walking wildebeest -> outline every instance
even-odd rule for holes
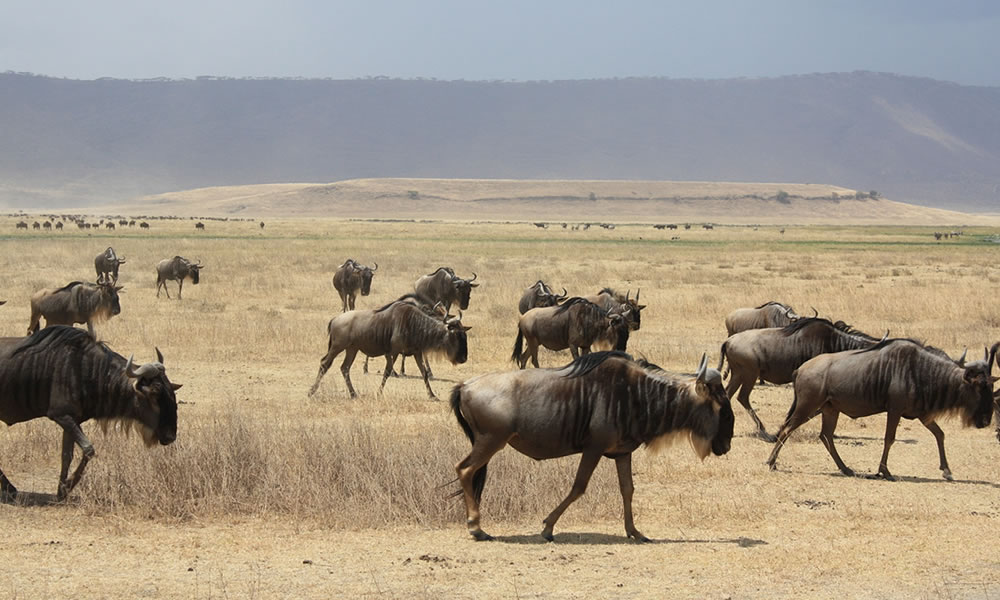
[[[434,303],[441,302],[449,312],[452,304],[457,301],[461,310],[467,310],[469,305],[471,289],[480,285],[472,282],[477,279],[477,275],[473,271],[473,278],[468,280],[458,277],[452,269],[447,267],[440,267],[435,272],[420,277],[415,283],[414,288],[416,293]]]
[[[451,396],[451,408],[472,445],[471,453],[455,466],[466,504],[468,532],[477,540],[493,539],[480,528],[480,504],[490,458],[507,445],[537,461],[582,453],[571,492],[544,520],[543,537],[552,542],[554,525],[569,505],[584,493],[591,476],[602,455],[615,460],[624,508],[625,531],[629,538],[649,541],[633,524],[631,453],[643,444],[654,450],[680,435],[688,435],[695,452],[702,460],[711,452],[720,457],[730,450],[734,417],[718,371],[708,368],[704,355],[694,378],[674,377],[651,365],[635,362],[626,354],[618,352],[596,352],[578,359],[563,368],[494,373],[476,377],[454,387]]]
[[[581,354],[588,354],[592,345],[599,341],[611,346],[614,350],[625,351],[629,335],[628,315],[610,314],[585,298],[573,297],[558,306],[531,309],[521,316],[511,359],[524,369],[529,358],[535,368],[539,367],[537,354],[539,346],[556,351],[569,348],[574,359]]]
[[[583,297],[587,300],[597,305],[607,312],[626,315],[630,330],[636,330],[640,329],[641,321],[641,312],[647,305],[638,305],[639,294],[641,290],[637,290],[637,294],[635,298],[630,298],[630,290],[624,295],[608,287],[601,289],[597,294]]]
[[[461,315],[457,317],[444,316],[440,318],[431,317],[418,307],[408,303],[395,301],[377,310],[359,310],[343,313],[331,319],[328,325],[328,352],[322,359],[317,377],[309,392],[310,397],[316,392],[321,380],[338,354],[345,351],[345,358],[341,370],[351,398],[358,397],[350,381],[350,367],[359,351],[368,356],[385,356],[386,363],[380,388],[380,393],[391,372],[391,367],[396,357],[401,354],[414,356],[423,378],[429,397],[436,399],[428,380],[428,373],[425,368],[425,356],[437,353],[443,354],[454,364],[464,363],[468,357],[467,332],[472,327],[462,326]]]
[[[166,294],[168,299],[170,298],[166,283],[170,280],[177,281],[179,285],[178,294],[178,299],[182,299],[181,294],[184,280],[189,277],[194,285],[199,284],[199,271],[205,267],[199,262],[195,264],[180,256],[176,256],[171,259],[165,259],[160,261],[156,267],[157,273],[157,297],[159,297],[161,287]]]
[[[200,221],[195,224],[195,229],[198,230],[204,231],[205,229],[205,225],[201,222]]]
[[[27,230],[28,229],[28,225],[27,223],[23,221],[19,221],[16,225],[16,229],[23,229]]]
[[[359,291],[362,296],[369,296],[373,275],[378,267],[376,262],[373,269],[351,259],[347,259],[343,264],[339,266],[333,277],[332,282],[340,297],[343,305],[342,312],[355,309],[355,302]]]
[[[94,322],[107,320],[121,312],[119,293],[123,288],[110,279],[102,278],[95,284],[76,281],[57,289],[41,289],[30,298],[31,314],[27,334],[31,335],[39,330],[41,317],[45,318],[47,327],[54,325],[72,325],[76,323],[86,323],[90,336],[95,337]]]
[[[181,386],[170,382],[165,373],[162,354],[156,349],[157,361],[136,368],[131,357],[126,360],[81,330],[63,326],[50,326],[13,346],[0,346],[0,420],[10,425],[46,416],[63,428],[61,469],[57,493],[60,500],[65,499],[79,481],[89,460],[95,456],[94,447],[79,425],[88,420],[96,419],[105,427],[117,421],[131,424],[142,436],[147,448],[155,444],[168,445],[176,439],[177,405],[175,393]],[[6,501],[14,501],[18,491],[0,470],[0,496]],[[80,447],[82,456],[72,476],[68,473],[74,452],[74,443]]]
[[[119,269],[120,265],[125,264],[127,260],[123,257],[118,257],[113,248],[109,246],[106,250],[95,257],[95,269],[99,279],[106,278],[116,282],[119,276]]]
[[[995,407],[994,402],[992,367],[1000,342],[986,352],[982,361],[974,361],[963,367],[938,352],[930,351],[920,343],[910,339],[889,339],[867,349],[819,355],[797,369],[794,386],[795,396],[767,463],[773,471],[781,447],[791,432],[820,412],[822,416],[821,440],[842,473],[851,477],[855,473],[844,464],[834,446],[834,432],[841,412],[852,419],[887,412],[887,418],[883,452],[877,473],[890,481],[894,479],[887,466],[887,459],[900,418],[917,419],[936,437],[942,474],[945,479],[953,480],[945,455],[944,434],[935,420],[952,413],[960,416],[964,425],[984,428],[990,424]]]
[[[755,308],[738,308],[727,315],[725,322],[728,336],[751,329],[760,329],[778,327],[785,327],[800,318],[790,306],[774,301],[769,301]]]
[[[522,315],[532,308],[555,306],[567,297],[567,292],[565,288],[562,295],[555,294],[552,288],[545,284],[542,280],[538,280],[537,282],[525,290],[519,302],[519,311]]]
[[[801,318],[786,327],[747,330],[730,336],[722,345],[718,370],[722,370],[724,362],[728,357],[731,376],[726,388],[731,400],[735,395],[757,425],[757,435],[772,443],[777,438],[769,434],[749,402],[749,397],[758,379],[772,383],[781,384],[792,382],[795,370],[808,360],[820,354],[865,348],[877,344],[880,340],[854,329],[842,322],[834,323],[826,319],[815,317]]]

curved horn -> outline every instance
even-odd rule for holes
[[[160,350],[156,347],[154,347],[154,349],[156,353],[158,362],[162,364],[164,363],[164,359],[162,354]]]
[[[134,370],[133,360],[135,355],[133,353],[129,358],[124,369],[126,374],[130,378],[136,378],[137,376]]]
[[[967,346],[964,350],[962,355],[957,359],[955,361],[957,365],[964,367],[968,349]]]
[[[476,280],[477,279],[477,275],[474,271],[472,279],[470,279],[467,281],[471,283],[471,282]]]
[[[814,314],[813,318],[817,318],[818,316],[818,311],[813,307],[809,307],[814,311]]]
[[[635,299],[636,302],[638,303],[641,290],[641,288],[637,288],[637,293]]]
[[[158,363],[146,363],[134,371],[135,377],[140,378],[145,378],[154,376],[162,373],[164,369],[162,364]]]
[[[700,381],[704,381],[704,377],[707,367],[707,353],[703,353],[703,357],[702,358],[696,374],[696,379]]]
[[[886,341],[888,338],[890,330],[888,328],[887,330],[883,337],[880,341],[879,343]]]
[[[564,286],[562,295],[558,296],[559,299],[564,299],[568,297],[568,292],[566,288]]]
[[[989,365],[989,372],[992,376],[993,361],[994,362],[1000,363],[1000,356],[998,356],[998,350],[1000,350],[1000,342],[996,342],[992,347],[990,353],[990,359],[992,359]]]
[[[630,295],[630,289],[628,289],[626,295],[626,302],[628,302]]]
[[[378,267],[377,262],[374,263],[374,268],[371,269],[372,272],[377,271]]]

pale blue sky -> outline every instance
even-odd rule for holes
[[[554,80],[641,76],[706,79],[868,70],[934,78],[966,84],[1000,86],[1000,2],[985,0],[851,0],[823,2],[804,0],[620,0],[612,1],[566,0],[422,0],[418,1],[226,0],[89,0],[0,0],[0,70],[82,79],[223,76],[297,77],[349,79],[373,76],[481,80]]]

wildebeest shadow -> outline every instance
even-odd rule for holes
[[[866,436],[838,435],[834,434],[834,440],[843,440],[848,441],[852,440],[862,442],[877,442],[884,443],[884,437]],[[919,440],[903,438],[898,438],[894,440],[894,444],[898,443],[903,444],[917,444]]]
[[[66,500],[59,500],[56,494],[22,491],[19,490],[14,498],[6,494],[0,496],[0,503],[13,506],[34,507],[60,505],[73,505],[79,502],[71,498]]]
[[[952,485],[956,484],[975,485],[987,486],[996,489],[1000,489],[1000,483],[978,480],[969,480],[955,479],[951,481],[946,480],[942,477],[936,478],[930,478],[915,476],[902,476],[895,474],[894,475],[898,483],[899,482]]]
[[[599,533],[578,533],[569,532],[555,534],[554,542],[548,542],[539,534],[503,536],[495,536],[495,541],[503,543],[531,545],[540,545],[552,543],[556,545],[632,545],[641,543],[621,535],[614,535]],[[748,548],[760,545],[767,545],[767,541],[743,537],[737,538],[697,539],[651,539],[649,544],[734,544],[742,548]]]

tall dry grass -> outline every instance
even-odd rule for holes
[[[98,327],[99,336],[118,352],[149,361],[160,347],[171,379],[182,384],[178,442],[146,452],[139,440],[87,426],[98,453],[74,496],[77,510],[177,521],[222,518],[233,515],[280,515],[342,528],[461,522],[461,502],[447,498],[455,464],[470,447],[444,402],[429,402],[419,378],[392,379],[379,396],[381,360],[371,361],[375,372],[362,376],[360,358],[351,372],[361,399],[348,401],[337,359],[313,400],[305,397],[326,347],[325,324],[341,306],[330,282],[334,269],[347,257],[378,266],[371,297],[358,299],[362,308],[375,308],[412,289],[413,280],[443,264],[480,279],[463,322],[471,326],[469,363],[462,365],[436,364],[433,388],[443,398],[455,383],[483,372],[509,369],[520,293],[538,278],[574,294],[589,294],[604,286],[642,291],[643,328],[631,338],[629,348],[672,370],[692,371],[704,351],[714,363],[725,334],[723,319],[730,310],[778,299],[809,315],[811,308],[870,333],[922,338],[955,354],[1000,340],[1000,310],[995,301],[1000,275],[1000,247],[976,241],[985,230],[968,229],[962,240],[935,244],[928,228],[790,228],[782,236],[776,228],[737,227],[675,233],[623,225],[612,231],[537,230],[527,225],[444,223],[382,223],[311,220],[269,221],[264,233],[253,223],[209,223],[205,234],[195,234],[192,223],[155,221],[150,232],[15,234],[12,219],[0,219],[0,271],[3,277],[0,335],[22,336],[28,321],[28,298],[36,289],[94,278],[93,257],[110,244],[129,260],[121,272],[123,313]],[[576,464],[575,457],[538,464],[508,449],[491,461],[484,506],[487,521],[540,520],[569,490]],[[60,433],[53,423],[37,421],[0,432],[0,466],[22,490],[55,491]],[[727,458],[729,469],[698,463],[680,446],[657,456],[637,453],[637,504],[642,512],[644,484],[661,486],[676,503],[697,501],[670,487],[677,480],[717,477],[743,487],[756,476],[756,458]],[[186,285],[184,301],[155,297],[155,263],[176,253],[205,263],[200,286]],[[572,513],[617,518],[621,508],[613,469],[602,467]],[[790,391],[762,390],[754,400],[769,427],[776,427],[788,406]],[[768,518],[759,506],[735,500],[726,508],[706,501],[701,514],[734,513],[755,521]],[[565,364],[569,354],[543,353],[543,367]],[[747,417],[736,407],[738,437],[751,431]]]

